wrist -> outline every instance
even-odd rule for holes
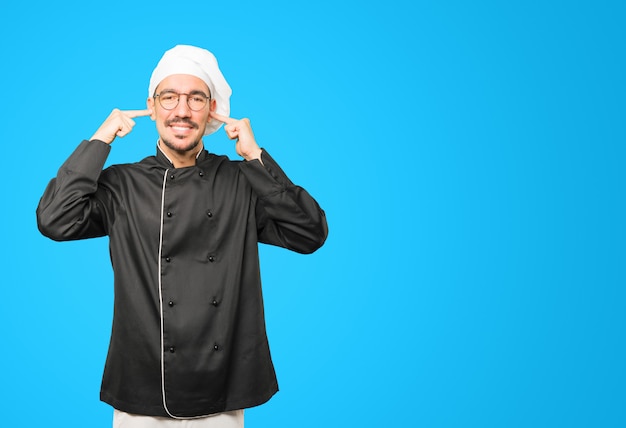
[[[107,144],[111,144],[113,140],[113,139],[108,138],[105,136],[96,132],[90,139],[90,141],[96,140],[101,141]]]
[[[262,153],[262,149],[259,148],[255,150],[252,153],[245,157],[246,161],[251,161],[257,159],[262,163],[261,159]]]

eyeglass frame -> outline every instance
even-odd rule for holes
[[[157,94],[153,96],[154,99],[159,98],[158,102],[161,107],[166,110],[170,111],[175,109],[179,104],[181,95],[185,95],[187,98],[186,103],[189,109],[195,112],[202,111],[213,100],[209,94],[208,96],[203,92],[199,90],[195,90],[188,93],[179,93],[172,90],[166,89]],[[169,108],[163,106],[160,96],[164,93],[169,93],[177,95],[177,102],[173,107]],[[193,109],[189,103],[191,95],[201,95],[206,98],[206,102],[202,108],[197,110]]]

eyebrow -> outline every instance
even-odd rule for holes
[[[190,95],[195,95],[200,94],[208,98],[211,98],[210,94],[208,95],[201,90],[193,90],[188,93]],[[166,88],[162,90],[161,89],[160,93],[171,92],[179,94],[181,93],[174,89]]]

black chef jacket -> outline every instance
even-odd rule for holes
[[[38,227],[43,234],[55,240],[72,240],[108,235],[114,278],[114,313],[111,338],[101,388],[101,400],[120,410],[131,413],[158,416],[191,417],[250,407],[264,403],[279,390],[266,336],[258,254],[258,242],[280,246],[302,253],[311,253],[322,245],[328,235],[325,215],[316,202],[303,188],[294,185],[267,152],[262,152],[262,161],[235,161],[203,151],[199,155],[195,166],[176,169],[161,151],[137,163],[117,165],[102,170],[111,146],[96,140],[82,142],[49,183],[37,209]]]

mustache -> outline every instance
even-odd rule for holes
[[[165,121],[165,125],[168,126],[175,124],[185,124],[190,126],[194,128],[194,129],[198,129],[199,125],[195,122],[188,118],[184,118],[176,117],[174,119],[168,120]]]

